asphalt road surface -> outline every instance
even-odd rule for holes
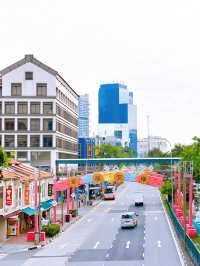
[[[0,257],[0,266],[57,266],[143,266],[178,266],[182,265],[164,212],[161,204],[159,192],[156,188],[151,187],[132,182],[127,182],[118,189],[115,201],[103,201],[68,229],[59,237],[54,240],[51,244],[37,251],[31,251],[18,253]],[[139,214],[138,219],[138,226],[133,229],[120,229],[120,218],[122,213],[127,211],[135,211]],[[135,192],[139,192],[143,193],[144,199],[144,207],[134,207],[134,196]]]

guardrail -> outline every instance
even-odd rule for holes
[[[165,203],[166,202],[168,214],[169,214],[172,220],[174,225],[177,232],[182,238],[182,239],[184,242],[186,248],[191,257],[194,264],[199,266],[200,264],[200,253],[199,251],[191,239],[185,233],[184,229],[178,220],[170,205],[168,201],[166,199]]]

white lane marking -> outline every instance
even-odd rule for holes
[[[126,246],[126,248],[129,248],[130,246],[130,241],[127,241]]]
[[[94,247],[94,249],[96,249],[100,243],[101,242],[97,241]]]
[[[157,215],[156,217],[155,215],[154,220],[157,221],[158,219]]]
[[[161,247],[161,241],[159,239],[157,242],[157,245],[160,249]]]
[[[67,245],[68,244],[63,244],[59,246],[60,249],[64,249]]]
[[[108,254],[106,254],[106,258],[107,258],[111,255]]]

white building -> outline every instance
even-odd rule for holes
[[[89,136],[89,95],[87,94],[83,95],[80,95],[79,100],[79,129],[78,134],[79,138],[88,138]]]
[[[55,172],[55,159],[77,158],[78,154],[77,146],[78,130],[78,104],[79,96],[58,73],[58,72],[39,61],[32,55],[25,55],[25,57],[19,61],[0,71],[0,142],[5,151],[14,153],[14,156],[19,160],[30,162],[36,166],[40,166],[44,169],[52,170]]]
[[[149,138],[145,138],[138,140],[138,156],[140,157],[144,157],[149,153],[147,152],[155,149],[158,149],[163,152],[167,152],[169,149],[168,145],[168,141],[166,139],[159,136],[150,136]]]

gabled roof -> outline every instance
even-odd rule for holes
[[[53,75],[55,76],[59,73],[57,71],[51,68],[37,59],[31,54],[28,54],[27,56],[26,54],[24,58],[9,66],[0,71],[0,75],[2,76],[19,67],[27,63],[31,63],[34,64],[39,67]]]
[[[75,91],[64,79],[61,75],[59,75],[58,71],[57,71],[43,63],[37,59],[31,54],[26,54],[24,58],[9,66],[5,68],[0,71],[0,77],[1,77],[10,72],[23,65],[27,63],[31,63],[34,64],[42,69],[55,76],[60,82],[64,84],[64,86],[69,88],[73,94],[77,97],[79,97],[79,96]]]

